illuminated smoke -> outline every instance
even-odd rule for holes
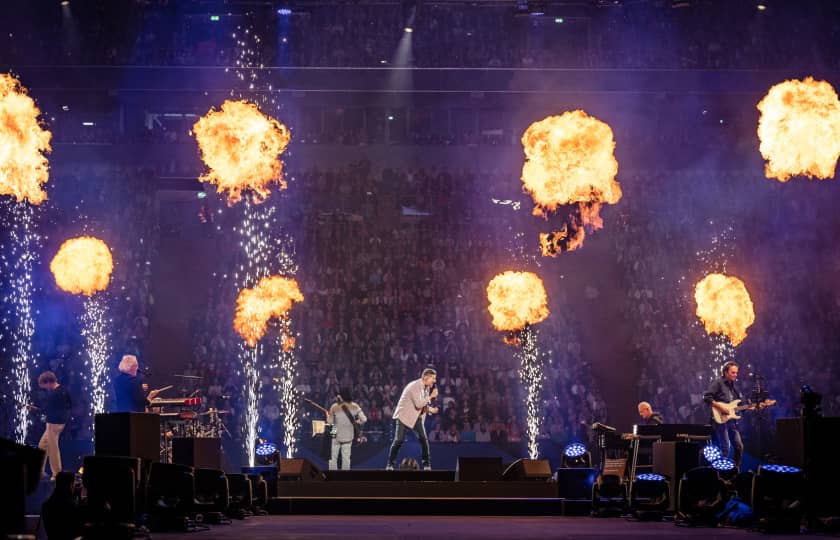
[[[760,152],[766,161],[765,176],[784,182],[793,176],[802,175],[812,178],[824,179],[833,177],[840,152],[840,101],[834,88],[827,81],[815,81],[811,76],[803,80],[788,80],[773,86],[757,106],[761,114],[758,125],[758,136],[760,140]]]

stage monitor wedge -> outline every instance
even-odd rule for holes
[[[294,458],[292,459],[281,459],[278,464],[279,469],[277,477],[278,481],[322,481],[326,479],[324,473],[308,460],[300,458]]]
[[[535,460],[523,458],[516,461],[509,465],[503,474],[503,479],[513,481],[549,481],[552,475],[550,464],[548,460]]]

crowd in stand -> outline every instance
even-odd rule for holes
[[[65,6],[62,18],[35,6],[21,11],[4,36],[3,59],[6,63],[137,65],[234,65],[247,49],[255,50],[264,65],[295,66],[376,67],[392,63],[400,40],[410,39],[412,63],[419,67],[610,68],[776,68],[806,65],[837,68],[838,28],[829,22],[837,18],[837,7],[830,1],[810,2],[806,13],[798,2],[774,2],[762,7],[750,2],[685,2],[686,8],[671,8],[671,2],[649,1],[597,7],[600,3],[573,12],[554,9],[538,15],[509,6],[499,7],[422,3],[414,14],[400,3],[349,3],[292,5],[291,12],[278,13],[271,6],[231,9],[186,2],[115,4],[100,2]],[[38,31],[25,31],[36,20]],[[406,38],[407,25],[414,31]]]

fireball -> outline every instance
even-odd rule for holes
[[[48,194],[41,188],[48,180],[48,163],[45,154],[51,151],[51,133],[39,126],[38,118],[40,111],[33,100],[15,78],[7,74],[0,74],[0,195],[11,195],[18,203],[26,201],[36,206],[46,199]]]
[[[50,264],[50,269],[59,288],[70,293],[91,296],[95,293],[107,289],[113,269],[113,260],[109,247],[102,240],[92,237],[84,236],[67,240],[62,245]]]
[[[243,191],[252,190],[255,203],[262,202],[269,194],[269,184],[276,183],[281,190],[287,187],[282,175],[283,164],[278,156],[284,151],[290,140],[290,132],[284,124],[263,114],[254,103],[226,100],[218,111],[212,109],[192,127],[201,152],[202,159],[209,169],[207,173],[201,175],[199,180],[216,185],[218,193],[227,192],[229,205],[238,202]]]
[[[765,161],[765,176],[785,182],[792,176],[802,175],[812,178],[824,179],[833,177],[840,152],[840,102],[834,89],[827,81],[817,81],[809,77],[803,80],[789,80],[773,86],[757,107],[761,113],[758,125],[758,136],[760,140],[760,151]]]
[[[705,276],[695,287],[695,298],[697,305],[696,315],[703,323],[707,332],[711,334],[715,333],[727,336],[731,342],[733,346],[737,346],[747,335],[747,329],[753,324],[755,317],[753,304],[744,283],[736,277],[716,273]]]
[[[545,211],[555,211],[561,205],[597,202],[615,204],[620,200],[622,193],[617,181],[618,163],[614,156],[615,144],[610,126],[577,109],[558,116],[551,116],[530,125],[522,137],[522,142],[526,158],[522,173],[522,180],[525,191],[531,194],[536,206],[534,210],[534,215],[544,215]]]
[[[512,332],[523,330],[528,325],[532,325],[543,321],[549,314],[547,303],[547,295],[542,281],[535,273],[507,271],[494,277],[487,286],[488,309],[492,317],[492,324],[496,330]]]
[[[267,329],[268,323],[272,318],[282,318],[286,317],[294,302],[302,302],[304,298],[295,279],[278,276],[269,276],[261,279],[254,288],[242,288],[237,299],[234,328],[243,338],[249,346],[254,347],[264,335]],[[293,342],[287,338],[284,342],[284,347],[293,347]]]

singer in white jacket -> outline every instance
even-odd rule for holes
[[[406,428],[413,430],[417,436],[421,446],[422,456],[422,463],[424,470],[431,470],[429,444],[424,424],[426,413],[434,414],[438,412],[437,408],[431,406],[431,402],[438,396],[438,388],[432,388],[436,381],[436,371],[431,368],[424,369],[420,378],[409,383],[404,388],[394,412],[393,417],[395,424],[395,437],[390,449],[386,470],[392,470],[399,451],[404,442]]]

